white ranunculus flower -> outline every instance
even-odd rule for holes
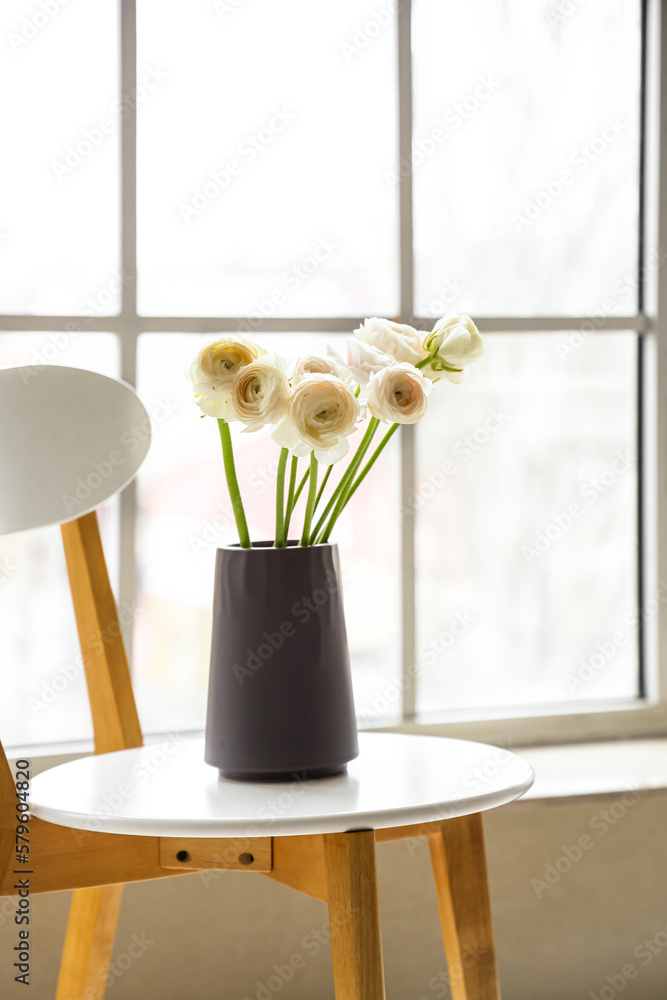
[[[285,365],[283,360],[269,354],[240,368],[234,376],[231,397],[231,407],[233,418],[244,424],[246,431],[256,431],[268,424],[277,424],[287,412],[290,394],[289,386],[285,372]]]
[[[313,451],[318,462],[328,465],[341,460],[349,451],[348,436],[353,433],[361,414],[361,407],[356,397],[340,378],[327,374],[306,375],[294,388],[289,403],[289,412],[274,429],[271,436],[273,441],[281,447],[288,448],[293,455],[304,456]]]
[[[212,416],[226,419],[233,418],[230,406],[232,387],[235,374],[244,366],[267,353],[255,343],[232,337],[223,337],[206,343],[194,353],[188,365],[186,371],[196,395],[195,401],[204,412]]]
[[[382,353],[390,355],[395,361],[416,364],[426,356],[423,346],[423,335],[410,326],[378,318],[371,318],[365,320],[362,326],[354,331],[359,340],[374,347]]]
[[[424,373],[434,380],[445,378],[453,382],[461,382],[465,367],[481,358],[485,347],[484,341],[471,318],[466,315],[451,314],[438,321],[433,330],[424,340],[424,347],[433,357],[425,367]]]
[[[336,362],[343,378],[355,389],[359,386],[365,386],[373,374],[395,363],[394,358],[382,352],[370,344],[358,339],[349,338],[345,342],[345,352],[342,356],[331,346],[327,346],[327,352]]]
[[[427,398],[433,384],[417,369],[409,363],[395,363],[391,367],[385,368],[371,377],[363,396],[373,417],[392,423],[416,423],[425,415],[428,402]]]
[[[290,379],[293,387],[307,375],[312,374],[328,374],[336,376],[339,374],[337,364],[332,360],[328,358],[315,355],[308,355],[298,358],[292,368]]]

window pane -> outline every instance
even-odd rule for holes
[[[637,308],[636,279],[638,231],[640,44],[640,0],[589,0],[585,3],[555,4],[550,0],[484,0],[472,4],[414,0],[414,157],[416,314],[440,315],[452,306],[485,315],[632,314]]]
[[[330,315],[393,314],[397,308],[396,196],[382,176],[396,154],[396,130],[394,14],[366,0],[348,0],[324,5],[305,0],[255,0],[247,4],[219,2],[188,6],[187,17],[177,0],[138,0],[138,66],[159,66],[168,76],[163,90],[138,110],[139,280],[140,312],[161,315]]]
[[[143,726],[148,730],[203,728],[209,663],[214,560],[217,546],[238,540],[226,488],[217,426],[212,418],[201,419],[183,372],[185,362],[202,338],[193,335],[149,334],[139,338],[138,391],[153,418],[154,432],[151,450],[139,478],[140,517],[138,530],[139,596],[135,630],[134,682]],[[340,544],[345,605],[357,710],[362,721],[395,715],[398,706],[393,683],[398,675],[399,628],[398,527],[389,497],[398,495],[396,451],[383,457],[337,525],[334,540]],[[272,538],[275,525],[275,480],[278,450],[265,433],[243,434],[234,429],[234,452],[251,535],[256,540]],[[288,358],[324,349],[325,338],[298,334],[257,337],[257,341]],[[291,537],[302,524],[303,497],[293,517]]]
[[[92,728],[82,664],[59,527],[47,527],[10,536],[0,536],[0,647],[3,651],[3,697],[0,701],[0,736],[6,745],[15,746],[92,738]],[[21,334],[0,334],[0,367],[43,363],[40,359],[58,347],[58,362],[68,366],[86,369],[117,377],[119,372],[119,353],[117,338],[110,334],[90,334],[70,339],[69,345],[63,346],[63,333]],[[118,523],[117,501],[113,500],[101,506],[99,513],[102,536],[112,584],[117,581]]]
[[[417,511],[418,703],[420,712],[638,697],[637,582],[636,336],[629,334],[578,336],[564,333],[533,338],[524,335],[490,336],[485,361],[462,385],[437,385],[430,398],[431,419],[420,425],[418,436],[418,475],[411,503]]]
[[[29,0],[7,0],[2,4],[0,33],[6,41],[0,68],[0,87],[4,96],[0,109],[0,125],[6,147],[0,163],[0,183],[5,193],[0,221],[0,310],[11,313],[106,315],[118,312],[120,283],[118,247],[118,176],[120,116],[118,98],[118,40],[116,0],[98,0],[94,3],[36,4]]]

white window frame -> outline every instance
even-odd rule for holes
[[[667,580],[667,380],[660,384],[660,372],[667,374],[667,269],[663,267],[640,278],[650,248],[667,248],[667,13],[659,0],[643,0],[644,39],[643,54],[642,172],[640,201],[639,310],[631,317],[475,317],[480,330],[488,336],[504,332],[536,334],[580,328],[594,318],[594,329],[599,332],[634,331],[641,337],[643,358],[640,399],[641,443],[641,584],[644,606],[658,591],[659,580]],[[533,708],[461,713],[425,722],[415,716],[415,684],[412,677],[416,657],[414,512],[401,519],[402,719],[395,725],[381,724],[379,729],[447,735],[517,745],[662,735],[667,733],[667,611],[662,607],[646,621],[642,634],[644,691],[639,699],[595,705],[540,706]],[[115,332],[121,347],[121,378],[135,385],[138,336],[142,333],[213,333],[237,331],[246,321],[244,317],[158,317],[138,315],[136,289],[136,110],[131,107],[121,126],[121,237],[122,305],[119,315],[86,319],[90,332]],[[397,4],[398,113],[399,211],[400,321],[425,329],[433,319],[414,315],[412,185],[412,69],[410,0]],[[121,494],[119,600],[132,607],[135,600],[135,547],[136,491],[133,483]],[[136,0],[120,0],[120,93],[131,94],[136,87]],[[363,318],[265,318],[262,332],[338,333],[358,326]],[[16,316],[0,315],[0,331],[46,332],[78,329],[80,316]],[[402,509],[410,512],[409,492],[414,482],[416,464],[414,426],[400,429]]]

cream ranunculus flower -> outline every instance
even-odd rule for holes
[[[318,462],[328,465],[341,460],[349,451],[348,436],[354,432],[362,411],[358,400],[342,380],[329,374],[307,374],[294,388],[289,403],[289,412],[274,429],[271,436],[273,441],[282,447],[288,448],[293,455],[304,456],[313,451]]]
[[[433,384],[417,369],[409,363],[395,363],[391,367],[385,368],[372,376],[365,391],[364,396],[370,412],[376,418],[393,423],[414,424],[425,415],[428,402],[427,398]]]
[[[268,424],[277,424],[287,412],[290,394],[289,385],[286,377],[284,361],[274,356],[267,355],[240,368],[234,376],[231,395],[231,407],[233,418],[244,424],[246,431],[256,431]]]
[[[371,318],[365,320],[363,325],[354,332],[359,340],[372,346],[382,353],[389,355],[396,361],[416,364],[426,356],[423,346],[423,335],[408,325],[400,324],[385,319]]]
[[[481,358],[485,347],[484,341],[471,318],[466,315],[451,314],[438,321],[433,330],[424,340],[424,348],[432,357],[424,369],[424,373],[431,379],[436,380],[443,377],[453,382],[461,382],[465,367]]]
[[[307,375],[312,374],[328,374],[336,376],[339,374],[337,365],[334,361],[327,358],[315,355],[307,355],[298,359],[293,365],[290,378],[293,387]]]
[[[336,362],[343,378],[355,389],[359,386],[365,386],[372,375],[395,363],[394,358],[387,354],[383,353],[375,347],[361,340],[351,338],[345,341],[345,353],[343,357],[332,347],[328,345],[327,352]]]
[[[230,407],[232,387],[235,374],[244,366],[267,353],[255,343],[231,337],[224,337],[206,343],[195,352],[187,367],[187,374],[196,394],[196,402],[203,411],[211,416],[228,419],[233,417]]]

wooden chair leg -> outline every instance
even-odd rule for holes
[[[142,746],[142,738],[116,605],[109,581],[96,514],[92,512],[72,522],[62,525],[61,529],[92,714],[96,754]],[[122,892],[122,884],[74,890],[62,959],[56,1000],[99,1000],[103,997]]]
[[[373,830],[349,833],[325,835],[323,839],[336,1000],[385,1000],[385,995],[375,856],[375,842]]]
[[[16,807],[17,803],[16,789],[14,781],[2,744],[0,742],[0,886],[4,883],[6,874],[10,868],[15,848],[15,833],[17,821]]]
[[[501,1000],[497,974],[481,814],[477,814],[444,821],[439,830],[429,836],[429,842],[450,979],[452,1000]]]
[[[80,889],[73,893],[66,939],[61,962],[56,1000],[102,1000],[104,994],[115,933],[116,923],[122,895],[123,885],[111,885],[94,888]]]

